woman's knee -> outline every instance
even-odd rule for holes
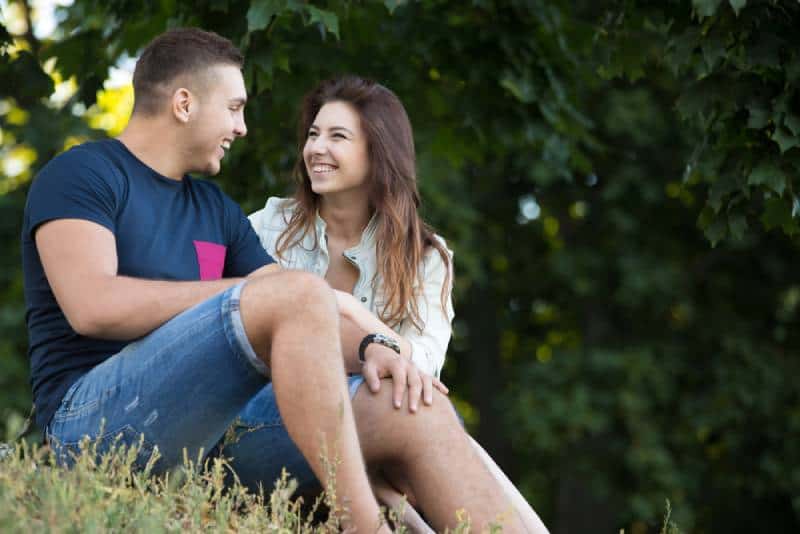
[[[437,390],[433,390],[433,401],[430,406],[419,400],[417,412],[413,413],[408,410],[409,390],[405,392],[403,402],[400,408],[395,408],[393,401],[393,382],[391,378],[383,378],[381,382],[381,387],[377,393],[370,392],[366,383],[361,386],[358,393],[354,399],[354,407],[357,424],[362,420],[368,426],[386,427],[388,429],[397,429],[403,432],[421,432],[422,435],[427,434],[434,428],[446,430],[451,428],[459,432],[463,431],[449,398]]]

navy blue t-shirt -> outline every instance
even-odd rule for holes
[[[25,209],[22,237],[22,250],[32,390],[37,410],[36,422],[42,429],[48,423],[66,391],[79,377],[123,348],[128,342],[95,339],[80,335],[72,329],[58,305],[46,278],[34,240],[35,230],[49,220],[69,218],[88,220],[106,227],[115,235],[118,260],[118,274],[137,278],[180,281],[207,280],[246,275],[273,260],[264,250],[248,220],[239,207],[213,183],[185,176],[181,181],[167,179],[141,162],[119,141],[110,139],[77,146],[56,157],[41,170],[31,185]]]

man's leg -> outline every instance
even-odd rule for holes
[[[356,526],[360,532],[374,532],[378,529],[379,508],[370,487],[362,457],[347,386],[341,348],[337,305],[332,291],[322,279],[310,274],[290,271],[272,274],[249,281],[242,292],[241,313],[245,331],[256,353],[270,366],[276,400],[287,431],[308,462],[319,480],[326,486],[333,481],[338,505],[348,507],[348,526]],[[323,456],[329,461],[338,460],[334,481],[330,479]]]
[[[394,409],[391,404],[391,387],[385,383],[375,395],[362,386],[352,402],[364,457],[369,466],[381,466],[400,487],[409,486],[421,511],[437,532],[456,525],[455,510],[463,509],[470,515],[474,530],[482,530],[492,522],[502,522],[505,532],[521,532],[525,531],[511,503],[505,499],[502,489],[477,454],[460,424],[447,398],[435,390],[433,406],[421,406],[416,414],[410,414],[405,406],[401,409]]]
[[[123,350],[92,369],[71,386],[48,425],[47,436],[64,463],[70,463],[70,454],[78,452],[78,445],[86,435],[96,444],[101,453],[120,435],[122,444],[134,444],[144,434],[144,452],[139,461],[146,461],[149,451],[158,446],[161,456],[155,470],[159,472],[181,464],[185,447],[190,458],[196,458],[201,451],[209,452],[244,406],[267,382],[266,365],[257,358],[248,343],[239,319],[239,295],[241,285],[226,291],[180,314],[145,337],[126,346]]]
[[[351,521],[362,532],[376,532],[378,523],[378,509],[364,470],[358,446],[345,380],[337,330],[338,315],[330,288],[322,280],[304,273],[283,272],[249,281],[193,307],[91,370],[69,389],[47,430],[48,440],[66,462],[85,435],[96,442],[100,453],[121,436],[120,444],[133,444],[144,434],[144,453],[139,456],[140,464],[147,460],[148,452],[157,445],[162,455],[156,472],[180,464],[185,447],[191,459],[212,449],[242,410],[267,383],[267,362],[275,366],[275,389],[281,388],[281,408],[296,439],[320,478],[325,481],[320,454],[325,443],[331,457],[337,453],[342,461],[336,486],[339,497],[350,498]],[[262,462],[282,462],[266,448],[262,453]]]

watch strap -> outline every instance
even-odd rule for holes
[[[388,336],[378,333],[372,333],[364,337],[361,342],[358,351],[358,358],[362,365],[366,363],[365,356],[365,352],[368,346],[373,343],[377,343],[387,347],[395,351],[399,358],[401,350],[398,341]]]

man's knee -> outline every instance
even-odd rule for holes
[[[283,271],[273,274],[248,280],[242,291],[240,301],[241,317],[247,337],[259,357],[269,365],[272,340],[281,330],[301,323],[317,329],[326,324],[332,325],[338,320],[335,296],[326,282],[318,276],[300,271]]]
[[[264,315],[274,317],[296,317],[301,314],[319,309],[330,311],[335,304],[335,297],[332,290],[325,280],[316,275],[302,271],[289,270],[247,281],[242,292],[242,305],[255,308],[262,311]]]

